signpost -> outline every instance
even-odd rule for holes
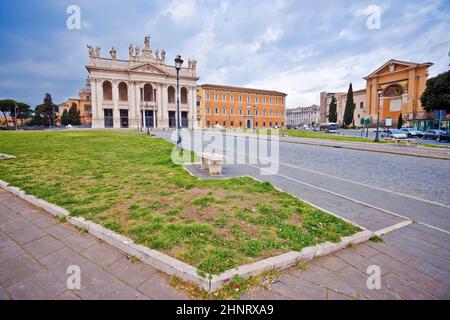
[[[438,134],[437,141],[440,141],[440,137],[442,122],[442,120],[446,118],[446,110],[436,110],[435,113],[435,120],[437,120],[439,121]]]
[[[361,138],[364,132],[364,126],[366,129],[366,138],[368,138],[369,132],[368,134],[368,129],[371,123],[371,122],[370,118],[364,119],[363,117],[360,122],[360,123],[363,127],[363,129],[361,133]]]

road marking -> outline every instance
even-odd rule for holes
[[[360,182],[354,181],[348,179],[330,175],[325,173],[318,172],[313,170],[303,168],[298,166],[283,162],[278,162],[279,164],[287,166],[308,172],[327,177],[332,178],[346,182],[355,184],[381,191],[385,192],[392,193],[415,200],[436,205],[444,207],[450,209],[450,206],[445,204],[425,199],[410,195],[405,194],[395,191],[391,190],[387,190],[380,187],[368,185]]]
[[[396,213],[386,209],[381,208],[359,200],[354,199],[326,189],[316,186],[310,184],[278,173],[273,173],[274,172],[254,165],[248,164],[242,164],[264,171],[269,172],[288,180],[325,192],[350,201],[388,214],[406,220],[402,222],[406,224],[406,221],[412,221],[411,219],[405,216]],[[419,224],[450,235],[450,231],[419,221],[415,222]],[[233,150],[235,154],[247,155],[245,156],[256,158],[249,154],[240,152]],[[430,201],[430,203],[437,204],[445,207],[449,207],[448,206]],[[329,177],[338,179],[340,178],[330,176]],[[226,151],[228,149],[221,149],[222,151]],[[426,200],[419,198],[415,200]],[[355,183],[357,182],[349,181],[348,182]],[[306,168],[305,171],[309,171]],[[280,164],[284,164],[279,162],[278,162]],[[375,189],[378,187],[374,187]],[[300,200],[304,201],[303,199]]]
[[[413,221],[409,220],[405,221],[403,221],[397,224],[384,228],[374,232],[376,236],[381,236],[391,232],[407,226],[413,223]]]
[[[305,182],[283,175],[277,173],[276,175],[288,180],[301,184],[305,185],[312,188],[328,193],[362,205],[382,212],[401,218],[406,220],[411,221],[411,219],[405,216],[399,214],[367,203],[359,200],[354,199],[320,187],[315,186]],[[450,232],[444,229],[419,221],[417,223],[447,234],[450,234]],[[263,171],[271,172],[271,171],[252,165],[248,165],[250,166]]]

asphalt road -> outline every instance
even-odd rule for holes
[[[335,213],[356,223],[375,231],[392,226],[406,220],[411,220],[444,232],[450,232],[450,195],[449,191],[450,171],[450,161],[444,160],[361,151],[280,142],[277,164],[278,170],[268,175],[256,161],[249,165],[248,149],[241,145],[234,152],[234,157],[247,155],[247,164],[238,165],[228,164],[224,167],[224,176],[236,176],[249,175],[258,179],[271,182],[273,185],[315,205]],[[228,149],[219,143],[216,147],[216,151]],[[170,139],[170,132],[160,133],[165,139]]]

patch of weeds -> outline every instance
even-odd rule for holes
[[[371,241],[377,243],[383,243],[384,241],[381,237],[374,235],[376,236],[372,236],[372,237],[368,239]]]
[[[75,229],[80,233],[88,233],[88,229],[87,228],[83,228],[78,226],[75,226]]]
[[[355,248],[355,244],[351,242],[349,243],[348,243],[346,247],[349,249],[354,249]]]
[[[296,268],[302,271],[306,271],[308,269],[309,265],[307,261],[301,261],[297,263]]]
[[[228,221],[228,217],[225,215],[221,215],[220,217],[214,220],[213,225],[218,228],[222,229],[223,228],[227,225]]]
[[[117,233],[121,233],[122,232],[122,228],[120,224],[117,222],[113,221],[109,221],[104,224],[105,228],[106,228],[113,231]]]
[[[205,208],[212,205],[217,201],[214,197],[210,196],[206,196],[204,197],[198,198],[190,202],[192,204],[201,208]]]
[[[256,276],[248,278],[244,278],[236,276],[226,285],[222,288],[214,292],[209,293],[202,289],[197,285],[191,282],[186,281],[176,276],[172,276],[170,280],[170,285],[175,288],[187,294],[190,298],[200,300],[221,300],[238,299],[245,293],[253,290],[257,288],[269,289],[272,284],[279,280],[280,276],[279,272],[275,270],[270,270],[268,271]]]
[[[184,209],[184,206],[182,205],[180,205],[175,208],[170,210],[165,213],[166,216],[170,216],[171,217],[179,215]]]
[[[59,218],[58,216],[58,220],[60,223],[64,223],[67,222],[67,217],[65,216],[60,216]]]

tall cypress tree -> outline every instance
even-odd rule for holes
[[[78,109],[76,104],[74,103],[73,102],[71,106],[69,109],[68,114],[68,118],[69,124],[74,125],[80,125],[81,123],[81,119],[80,112]]]
[[[354,114],[355,106],[353,95],[352,83],[351,82],[348,90],[346,103],[343,120],[345,125],[348,126],[353,123],[353,118]]]
[[[65,109],[62,114],[61,119],[61,123],[63,126],[67,126],[69,123],[69,119],[67,109]]]
[[[335,97],[333,96],[330,103],[329,110],[329,114],[328,118],[329,122],[334,123],[338,122],[337,121],[337,102]]]
[[[401,129],[403,125],[403,120],[401,112],[398,118],[397,125],[397,129]]]

